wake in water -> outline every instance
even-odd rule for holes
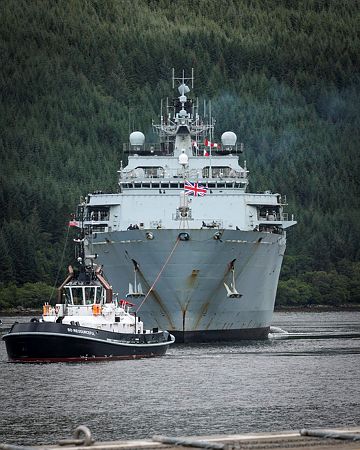
[[[284,339],[285,337],[286,336],[290,334],[285,330],[282,329],[282,328],[274,326],[271,326],[270,329],[268,336],[269,339],[277,339],[281,338]]]
[[[323,339],[346,338],[360,338],[360,332],[344,331],[341,332],[337,331],[326,331],[304,332],[289,333],[289,332],[279,327],[271,326],[268,336],[269,339]]]

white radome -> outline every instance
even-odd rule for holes
[[[180,154],[178,160],[179,160],[179,164],[180,164],[184,166],[188,164],[188,157],[184,152],[184,151],[183,149],[183,153]]]
[[[145,137],[143,133],[139,131],[135,131],[131,133],[129,137],[130,143],[133,146],[141,146],[143,145],[145,141]]]
[[[222,133],[221,140],[223,147],[234,146],[236,145],[237,137],[235,133],[230,131],[229,131]]]

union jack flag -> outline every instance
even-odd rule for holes
[[[184,187],[186,196],[187,195],[202,196],[204,196],[207,192],[207,188],[204,187],[200,185],[196,182],[192,183],[188,181],[185,181]]]

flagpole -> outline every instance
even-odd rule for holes
[[[211,100],[209,100],[209,113],[210,131],[210,137],[209,154],[210,160],[209,173],[209,177],[211,180],[212,176],[212,156],[211,143],[213,142],[212,137],[212,118],[211,113],[212,115],[211,106]]]
[[[196,152],[196,156],[199,156],[199,148],[198,144],[199,136],[198,130],[199,124],[199,116],[198,112],[199,108],[199,99],[197,96],[196,103],[195,111],[196,117]]]

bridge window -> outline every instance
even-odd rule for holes
[[[160,178],[164,177],[164,168],[160,166],[150,166],[152,167],[144,166],[139,166],[135,168],[135,172],[140,175],[141,173],[146,178]]]
[[[86,217],[86,220],[95,221],[93,222],[108,221],[109,219],[109,207],[94,207],[88,209]]]
[[[233,172],[234,172],[232,168],[227,166],[212,166],[211,171],[213,179],[214,178],[227,178],[231,177]],[[202,173],[204,178],[209,178],[210,170],[210,166],[207,166],[203,168]]]

